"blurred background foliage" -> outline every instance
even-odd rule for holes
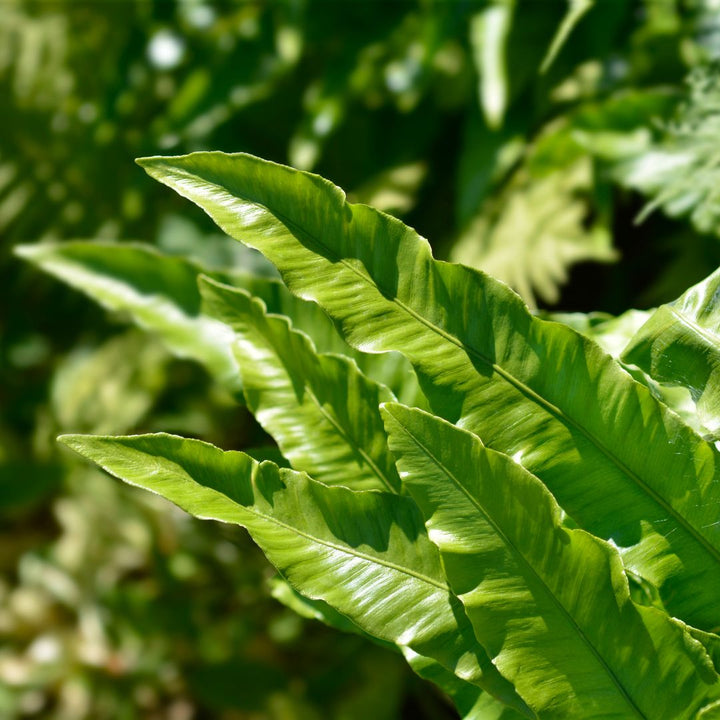
[[[59,432],[125,433],[163,430],[203,438],[227,449],[268,448],[268,439],[228,388],[150,334],[130,328],[123,312],[105,313],[79,293],[12,257],[19,242],[93,239],[145,241],[164,254],[186,256],[215,271],[269,270],[216,231],[201,213],[151,180],[131,162],[136,156],[208,150],[245,151],[323,174],[347,190],[350,198],[398,215],[432,240],[436,255],[481,267],[512,285],[533,308],[617,313],[670,300],[720,265],[720,5],[714,0],[517,0],[373,1],[281,0],[246,2],[115,0],[4,0],[0,5],[0,585],[0,718],[223,718],[452,718],[454,712],[444,697],[411,675],[400,659],[352,634],[341,637],[284,607],[270,567],[242,532],[193,520],[159,500],[121,485],[59,451],[54,439]]]

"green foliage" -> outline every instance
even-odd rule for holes
[[[706,433],[715,438],[720,428],[720,395],[718,389],[718,332],[720,319],[718,313],[718,289],[720,285],[720,273],[715,272],[699,284],[691,288],[675,301],[657,309],[639,329],[623,352],[623,360],[636,365],[660,383],[687,388],[697,406],[697,415]]]
[[[0,288],[0,717],[66,720],[205,717],[280,720],[440,718],[462,717],[516,718],[528,709],[504,681],[494,688],[514,709],[454,672],[447,648],[401,645],[374,637],[322,600],[308,598],[271,570],[259,549],[236,527],[194,521],[148,494],[115,483],[53,442],[58,433],[143,434],[161,431],[195,437],[284,469],[306,472],[325,486],[412,502],[413,485],[399,474],[379,409],[396,401],[460,424],[494,448],[538,475],[562,507],[557,537],[578,525],[616,544],[632,603],[615,581],[617,608],[651,605],[711,630],[717,630],[713,519],[715,456],[686,426],[715,441],[712,280],[668,307],[668,303],[720,264],[714,168],[719,27],[717,9],[707,0],[593,3],[570,0],[455,2],[329,3],[324,0],[230,4],[206,0],[99,2],[8,0],[0,5]],[[291,279],[306,300],[290,293],[264,257],[218,232],[204,216],[132,166],[131,157],[211,149],[248,152],[321,174],[348,189],[348,199],[399,216],[433,242],[434,255],[474,266],[509,284],[537,314],[580,331],[589,342],[530,318],[517,300],[489,278],[481,281],[477,308],[477,275],[433,270],[413,233],[390,221],[380,221],[375,244],[403,250],[398,258],[362,252],[362,231],[346,264],[309,262]],[[347,208],[318,180],[303,212],[318,217],[313,229],[341,228]],[[464,638],[480,647],[461,656],[478,660],[470,674],[486,687],[484,646],[470,626],[477,619],[458,591],[447,597]],[[700,641],[718,658],[715,636],[688,626],[687,661]],[[349,282],[348,266],[379,281],[387,295]],[[282,193],[294,211],[295,177],[287,194],[280,186],[266,196],[274,213]],[[511,664],[520,656],[506,646],[491,648]],[[319,304],[343,292],[346,310]],[[428,272],[397,272],[411,257]],[[396,289],[418,318],[398,312]],[[547,313],[553,305],[568,311],[600,308],[602,313]],[[643,387],[632,402],[626,372]],[[346,633],[342,643],[316,620]],[[578,668],[560,657],[564,679]],[[615,359],[600,362],[595,342]],[[634,677],[612,661],[625,684]],[[670,667],[683,659],[660,652]],[[500,461],[503,476],[520,477]]]
[[[63,442],[118,477],[164,496],[194,515],[244,526],[282,576],[274,593],[291,607],[347,632],[349,620],[365,634],[398,647],[417,674],[439,683],[467,717],[499,716],[503,712],[529,717],[699,717],[720,693],[715,664],[720,596],[720,540],[717,535],[719,452],[670,410],[657,383],[668,378],[625,365],[656,315],[635,312],[616,319],[605,316],[557,316],[577,328],[533,317],[518,297],[503,284],[475,270],[434,260],[427,243],[403,223],[366,206],[347,203],[341,190],[322,178],[243,154],[197,153],[187,156],[146,158],[139,162],[152,175],[200,205],[227,233],[264,254],[276,267],[291,292],[322,307],[345,342],[329,354],[316,349],[330,331],[324,316],[309,310],[301,330],[294,327],[297,309],[313,307],[283,294],[275,280],[259,277],[242,287],[199,277],[200,314],[225,328],[220,334],[236,359],[246,405],[276,442],[293,469],[167,434],[118,437],[70,435]],[[52,260],[24,249],[20,251],[61,277],[73,263],[92,269],[95,297],[115,271],[107,245],[52,248]],[[376,374],[383,365],[363,365],[366,354],[402,353],[416,373],[405,366],[394,394]],[[129,263],[123,275],[126,299],[147,281],[139,261],[136,279]],[[427,412],[394,402],[401,389],[409,394]],[[142,304],[124,303],[137,323],[144,323]],[[151,317],[162,334],[168,323],[159,312]],[[270,286],[282,300],[271,313]],[[697,352],[692,340],[686,343],[687,364]],[[95,261],[95,248],[109,259],[103,267]],[[194,356],[212,370],[212,362],[198,352]],[[686,375],[672,380],[687,387]]]

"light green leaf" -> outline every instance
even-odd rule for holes
[[[322,601],[310,600],[299,593],[283,577],[277,576],[271,580],[271,593],[273,597],[303,617],[319,621],[341,632],[359,634],[388,649],[401,652],[412,669],[421,677],[437,685],[450,697],[464,720],[512,720],[525,717],[497,700],[477,686],[462,680],[431,658],[422,656],[405,646],[398,646],[387,643],[365,633],[347,618]]]
[[[432,659],[419,655],[409,648],[403,647],[401,649],[406,660],[412,669],[421,677],[432,682],[440,687],[452,700],[459,713],[462,720],[517,720],[524,716],[496,699],[476,686],[461,680]]]
[[[638,366],[657,381],[687,388],[696,404],[700,422],[716,437],[720,431],[720,269],[688,290],[676,300],[657,309],[631,339],[621,356],[624,361]]]
[[[470,24],[470,40],[475,64],[479,77],[479,99],[488,125],[492,128],[498,128],[502,123],[508,101],[508,82],[507,75],[506,46],[515,8],[515,0],[502,0],[493,3],[472,17]]]
[[[720,94],[720,81],[714,68],[697,67],[688,78],[690,89],[687,101],[678,108],[671,123],[667,123],[663,137],[657,141],[649,141],[639,151],[621,160],[613,169],[614,176],[619,183],[647,195],[650,199],[637,220],[642,221],[650,213],[659,208],[671,218],[687,216],[699,232],[720,235],[719,187],[720,177],[720,156],[717,139],[720,128],[720,116],[717,111]]]
[[[540,68],[541,73],[547,72],[575,27],[589,10],[594,6],[596,0],[568,0],[568,9],[564,18],[558,28]]]
[[[303,596],[282,576],[276,575],[269,583],[271,596],[304,618],[319,621],[328,626],[346,633],[360,634],[370,638],[375,642],[389,648],[396,649],[395,645],[384,642],[361,631],[359,627],[326,603],[320,600],[311,600]]]
[[[164,256],[149,247],[130,243],[86,242],[67,242],[59,244],[45,243],[16,246],[15,253],[91,297],[109,310],[130,312],[135,323],[144,329],[157,333],[171,351],[181,357],[197,360],[207,367],[211,374],[236,394],[240,393],[238,370],[229,346],[233,334],[223,324],[202,314],[196,277],[200,270],[195,264],[180,258]]]
[[[650,317],[653,311],[644,311],[632,309],[616,317],[603,313],[549,313],[543,317],[565,324],[598,343],[606,352],[619,360],[629,341]],[[638,382],[646,386],[657,399],[676,413],[685,423],[703,436],[708,435],[709,431],[698,416],[697,408],[688,391],[683,387],[660,384],[644,371],[634,365],[630,365],[620,361],[624,369]]]
[[[60,440],[124,481],[160,494],[195,516],[244,526],[269,559],[300,593],[314,600],[322,600],[370,634],[388,642],[404,645],[436,660],[462,678],[482,687],[523,709],[510,684],[501,677],[478,644],[460,604],[447,587],[437,550],[426,536],[420,514],[412,499],[376,492],[355,492],[342,487],[328,487],[302,474],[265,462],[258,464],[242,452],[224,452],[207,443],[165,434],[118,437],[66,435]]]
[[[140,161],[149,173],[203,207],[227,233],[260,250],[276,265],[292,292],[321,304],[349,343],[367,352],[402,351],[413,364],[434,413],[477,434],[490,447],[514,457],[547,485],[563,508],[578,525],[625,548],[622,556],[629,569],[657,586],[670,613],[702,629],[712,630],[720,625],[720,465],[718,452],[665,408],[596,345],[565,326],[534,319],[520,299],[503,284],[467,267],[433,261],[428,243],[397,220],[366,207],[346,204],[342,191],[324,179],[242,154],[202,153],[177,158],[150,158]]]
[[[398,492],[401,485],[389,450],[378,406],[394,397],[387,388],[366,378],[351,359],[341,355],[318,354],[308,335],[293,329],[285,316],[268,314],[263,303],[244,291],[204,280],[201,285],[205,311],[231,328],[235,334],[233,351],[240,370],[246,403],[258,421],[273,438],[295,469],[305,471],[315,479],[329,485],[340,484],[353,489],[381,489]]]
[[[427,413],[392,404],[383,408],[391,443],[403,481],[424,512],[430,538],[439,546],[450,585],[463,602],[477,635],[502,673],[514,682],[519,693],[542,718],[647,718],[671,720],[690,718],[717,686],[717,677],[700,642],[693,642],[683,628],[658,609],[638,606],[632,603],[620,556],[614,547],[580,530],[563,529],[560,508],[540,481],[506,456],[485,448],[475,436]]]
[[[646,321],[650,316],[652,311],[646,311],[631,309],[618,316],[600,312],[582,313],[549,313],[541,315],[543,318],[564,324],[595,341],[607,353],[617,358],[621,355],[629,340]]]

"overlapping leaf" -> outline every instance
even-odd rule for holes
[[[299,594],[286,580],[279,576],[273,579],[271,590],[272,596],[303,617],[317,620],[341,632],[360,634],[389,649],[401,651],[409,665],[419,676],[436,684],[451,698],[463,720],[516,720],[524,715],[497,700],[491,695],[483,691],[477,686],[462,680],[433,659],[420,655],[406,646],[395,646],[364,633],[359,627],[322,601],[308,599]]]
[[[401,354],[394,353],[381,357],[364,354],[351,349],[338,335],[328,317],[313,303],[305,302],[289,293],[282,283],[266,276],[239,271],[225,272],[212,271],[197,262],[160,253],[153,247],[139,243],[65,242],[60,244],[44,243],[16,247],[15,252],[44,270],[88,295],[108,309],[126,312],[137,325],[158,335],[172,351],[181,356],[191,358],[204,365],[213,377],[239,395],[241,390],[237,366],[228,347],[233,335],[225,326],[203,313],[196,279],[202,274],[243,289],[263,300],[270,312],[284,314],[291,318],[294,326],[310,335],[319,351],[346,354],[354,358],[365,374],[391,388],[398,399],[407,404],[425,405],[414,374],[409,364]]]
[[[527,710],[507,681],[499,674],[477,642],[461,605],[447,587],[437,550],[427,538],[419,511],[411,499],[379,492],[354,492],[342,487],[328,487],[294,471],[281,469],[269,462],[259,464],[241,452],[224,452],[209,444],[165,434],[126,437],[64,436],[62,441],[108,471],[133,484],[160,494],[196,516],[244,525],[269,559],[303,596],[323,600],[371,635],[404,646],[435,660],[460,677],[483,687],[517,708]]]
[[[595,345],[566,327],[533,318],[518,297],[505,286],[469,268],[433,261],[428,244],[401,222],[366,207],[347,204],[341,190],[321,178],[241,154],[201,153],[177,158],[149,158],[140,162],[149,173],[203,207],[227,233],[260,250],[277,266],[292,292],[321,304],[350,344],[368,352],[401,351],[412,361],[433,412],[478,434],[487,445],[515,458],[547,484],[564,509],[582,527],[625,548],[624,560],[629,568],[658,586],[670,612],[707,631],[720,625],[720,469],[718,453],[632,379]]]
[[[263,304],[244,291],[209,282],[203,282],[201,288],[207,312],[232,328],[235,334],[233,349],[239,366],[247,405],[264,428],[276,441],[295,469],[307,472],[315,479],[328,484],[341,484],[354,489],[381,489],[399,493],[400,485],[393,459],[388,450],[379,405],[393,398],[389,390],[365,377],[354,362],[345,356],[318,353],[306,334],[292,329],[286,317],[268,314]]]
[[[549,313],[547,318],[565,324],[598,343],[605,351],[619,360],[629,342],[652,315],[653,311],[644,311],[632,309],[616,317],[603,313]],[[662,384],[652,377],[647,371],[621,361],[622,366],[635,380],[646,386],[655,397],[681,417],[686,424],[704,436],[709,432],[698,413],[698,409],[689,392],[684,387]]]
[[[514,682],[519,692],[541,718],[648,718],[671,720],[692,717],[717,685],[717,677],[705,649],[659,609],[636,606],[632,603],[620,556],[615,548],[583,531],[562,528],[560,508],[542,483],[507,456],[485,448],[475,436],[424,412],[391,403],[384,411],[391,444],[404,482],[424,513],[430,538],[439,546],[450,585],[464,603],[477,635],[502,673]]]

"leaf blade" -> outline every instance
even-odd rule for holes
[[[393,459],[388,450],[379,405],[393,397],[388,389],[366,378],[352,361],[344,356],[317,353],[309,337],[293,329],[285,317],[270,315],[259,301],[255,300],[246,292],[205,280],[200,285],[207,313],[232,328],[235,335],[233,348],[243,381],[243,389],[248,407],[267,432],[272,435],[295,469],[304,471],[325,484],[341,484],[356,490],[376,489],[399,493],[400,485]]]
[[[383,407],[391,443],[405,484],[424,512],[430,537],[440,549],[450,584],[464,603],[477,634],[502,672],[513,681],[527,702],[543,717],[638,717],[669,718],[689,717],[706,701],[707,693],[718,680],[700,643],[692,645],[683,629],[658,609],[634,606],[616,549],[581,530],[567,530],[562,527],[560,509],[541,482],[508,457],[485,448],[475,436],[429,414],[392,403]]]
[[[690,288],[674,301],[658,308],[630,340],[622,354],[622,359],[639,367],[657,381],[687,388],[695,401],[700,420],[710,433],[717,435],[720,430],[720,302],[720,271],[716,271],[699,283]]]
[[[460,677],[491,691],[519,708],[525,708],[510,685],[494,668],[473,634],[459,601],[449,592],[436,550],[427,538],[417,509],[411,499],[378,492],[354,492],[342,487],[327,487],[298,472],[278,468],[271,462],[256,463],[248,455],[233,451],[224,452],[207,443],[165,434],[116,437],[65,435],[59,440],[127,483],[158,493],[197,517],[245,526],[266,555],[300,593],[312,599],[324,601],[368,633],[386,641],[409,646],[424,656],[432,657]]]

